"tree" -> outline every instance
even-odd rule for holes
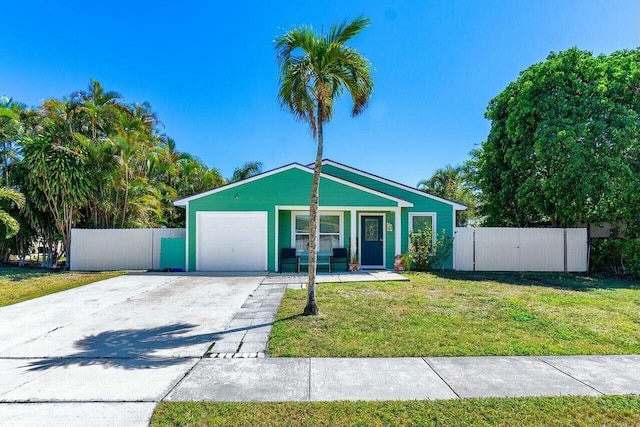
[[[229,180],[230,183],[237,182],[243,180],[261,173],[263,166],[261,162],[255,161],[251,161],[253,162],[248,162],[234,170],[233,175]]]
[[[3,232],[1,238],[8,239],[16,235],[20,230],[20,225],[18,221],[8,213],[6,209],[0,205],[0,223],[3,229]],[[25,202],[24,195],[17,190],[5,187],[0,187],[0,202],[8,201],[12,202],[20,209],[24,208]]]
[[[28,172],[24,184],[24,192],[33,208],[49,215],[56,230],[61,237],[68,261],[70,257],[71,229],[78,219],[79,208],[85,206],[91,193],[92,182],[88,170],[86,153],[73,136],[71,117],[70,111],[75,111],[70,100],[53,101],[49,103],[49,115],[43,118],[41,123],[42,129],[41,133],[22,140],[24,166]]]
[[[319,187],[323,146],[323,125],[332,119],[334,102],[346,89],[351,96],[353,104],[351,115],[355,117],[362,113],[367,107],[373,88],[370,62],[353,48],[347,47],[346,43],[370,24],[369,18],[359,17],[352,21],[332,26],[327,34],[316,34],[311,26],[302,26],[292,29],[275,40],[276,60],[280,68],[280,86],[278,96],[281,106],[292,114],[295,119],[308,124],[313,138],[317,141],[317,152],[315,160],[310,200],[309,271],[308,297],[304,315],[316,315],[318,311],[315,288],[315,281],[317,262],[317,242]]]
[[[21,133],[22,127],[20,119],[20,114],[25,111],[25,106],[12,100],[4,96],[0,98],[0,143],[2,148],[0,154],[2,158],[0,167],[2,168],[2,181],[4,186],[9,186],[9,182],[10,168],[13,162],[17,160],[18,156],[15,149],[15,144]]]
[[[477,197],[473,190],[465,172],[461,166],[455,166],[447,165],[443,168],[437,169],[429,179],[421,180],[416,187],[420,190],[439,197],[458,202],[468,207],[465,211],[456,211],[456,224],[459,226],[465,226],[470,220],[475,219],[476,213]]]
[[[563,52],[550,54],[546,61],[529,67],[519,77],[489,103],[485,116],[491,121],[491,132],[479,149],[473,151],[468,167],[473,173],[475,186],[482,191],[481,208],[488,225],[523,226],[544,222],[557,226],[570,226],[574,224],[609,221],[638,221],[638,186],[640,182],[640,140],[640,50],[623,51],[607,56],[594,57],[591,53],[573,48]]]

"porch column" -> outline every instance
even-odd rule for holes
[[[401,209],[402,208],[398,207],[394,209],[395,215],[395,224],[396,222],[395,231],[395,254],[397,255],[402,253],[401,248],[402,225],[401,222]]]
[[[277,204],[275,207],[275,231],[274,229],[275,237],[275,248],[274,246],[275,258],[274,256],[275,262],[274,271],[279,273],[279,249],[278,251],[279,243],[279,207]]]
[[[350,234],[350,249],[357,250],[356,236],[357,228],[357,214],[355,209],[351,209],[350,212],[351,221]],[[350,251],[350,257],[354,255]]]

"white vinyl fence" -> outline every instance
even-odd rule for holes
[[[137,270],[160,269],[160,247],[162,238],[185,238],[185,229],[154,228],[156,229],[72,229],[71,236],[71,250],[70,269],[88,271],[121,270]]]
[[[464,271],[536,271],[559,272],[586,272],[588,268],[588,257],[587,230],[583,228],[570,228],[566,229],[552,228],[516,228],[489,227],[485,228],[456,228],[454,242],[454,269]]]

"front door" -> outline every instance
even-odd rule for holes
[[[384,267],[384,256],[383,251],[384,247],[383,218],[382,216],[366,215],[361,216],[361,226],[360,230],[361,240],[361,249],[360,264],[364,266],[373,266]]]

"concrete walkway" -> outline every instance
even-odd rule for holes
[[[566,395],[595,396],[610,394],[640,394],[640,355],[625,356],[560,356],[538,357],[436,357],[414,358],[273,358],[251,359],[203,359],[180,384],[171,391],[165,400],[175,401],[301,401],[449,399],[483,397],[556,396]]]

